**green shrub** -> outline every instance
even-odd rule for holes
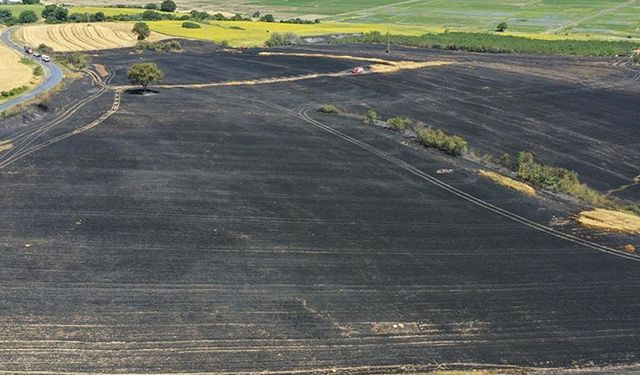
[[[399,131],[403,131],[408,130],[412,128],[413,124],[412,120],[409,119],[404,117],[395,117],[387,120],[387,123],[395,130]]]
[[[33,75],[37,77],[43,76],[44,75],[44,71],[42,67],[40,66],[35,66],[33,70]]]
[[[201,25],[197,23],[193,22],[187,21],[182,23],[182,28],[195,29],[201,28]]]
[[[290,32],[284,33],[272,33],[269,39],[264,44],[268,47],[295,45],[300,44],[301,40],[297,34]]]
[[[37,51],[41,53],[42,54],[46,54],[51,55],[54,53],[54,49],[51,47],[43,43],[42,43],[37,47]]]
[[[25,92],[29,89],[28,86],[19,86],[7,91],[4,91],[0,92],[0,95],[5,98],[6,98],[19,95]]]
[[[637,52],[633,54],[632,59],[633,63],[636,64],[640,64],[640,52]]]
[[[365,115],[364,118],[365,122],[372,123],[373,123],[378,120],[379,117],[376,111],[372,109],[369,109]]]
[[[165,52],[178,51],[182,50],[181,44],[175,40],[168,41],[151,42],[145,41],[139,41],[134,48],[139,51],[161,51]]]
[[[432,147],[445,152],[451,155],[457,156],[464,155],[467,151],[467,144],[466,140],[458,136],[452,135],[448,135],[438,129],[424,128],[416,130],[418,141],[426,147]]]
[[[333,105],[329,104],[325,104],[321,106],[320,106],[318,110],[320,112],[328,114],[336,114],[339,112],[337,108]]]
[[[26,57],[22,57],[21,59],[20,57],[20,63],[31,66],[32,65],[36,65],[35,61],[30,58]]]
[[[497,25],[496,30],[498,32],[503,32],[507,30],[508,26],[509,25],[505,22],[501,22]]]

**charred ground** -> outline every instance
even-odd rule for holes
[[[425,369],[438,364],[552,367],[636,365],[640,346],[640,269],[637,262],[599,251],[515,221],[457,193],[456,188],[482,201],[546,225],[555,218],[568,218],[575,208],[572,204],[521,196],[475,176],[472,161],[454,159],[412,145],[393,133],[352,120],[314,112],[321,103],[332,103],[355,113],[374,108],[385,116],[409,116],[465,136],[473,147],[489,152],[531,149],[546,161],[578,170],[586,181],[603,190],[625,184],[638,170],[638,132],[629,116],[638,102],[633,73],[606,60],[474,55],[401,50],[396,58],[455,60],[456,65],[393,74],[318,79],[278,84],[200,89],[162,89],[156,96],[123,95],[119,111],[96,127],[12,160],[0,169],[0,197],[4,219],[0,226],[0,325],[0,368],[5,371],[137,372],[199,372],[286,370],[322,371],[333,368],[364,372]],[[187,50],[179,54],[145,54],[144,58],[159,63],[171,83],[223,81],[343,70],[355,65],[348,61],[234,54],[187,43]],[[3,119],[3,138],[41,126],[72,105],[68,97],[86,97],[89,83],[80,80],[51,101],[49,110],[36,117]],[[108,90],[66,122],[33,135],[26,148],[89,122],[109,108],[114,94]],[[94,60],[115,70],[114,83],[124,83],[124,67],[142,56],[123,51],[102,52]],[[638,238],[594,233],[566,224],[560,230],[613,246],[638,242]],[[380,55],[373,47],[317,48],[352,55]],[[455,173],[437,175],[443,167]]]

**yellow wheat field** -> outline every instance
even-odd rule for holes
[[[131,32],[133,23],[75,23],[71,24],[39,25],[20,27],[15,33],[15,37],[19,40],[28,45],[37,46],[43,43],[51,47],[56,51],[64,52],[96,50],[115,48],[130,47],[136,44],[137,40],[135,34]],[[154,41],[168,38],[166,36],[153,32],[147,40]]]
[[[20,86],[29,84],[32,77],[33,68],[21,63],[20,62],[20,54],[0,43],[0,91],[7,91]]]

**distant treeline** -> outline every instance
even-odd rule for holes
[[[395,35],[387,35],[376,32],[371,32],[360,35],[348,37],[332,41],[340,44],[355,43],[365,43],[384,44],[389,40],[391,44],[414,47],[488,53],[512,53],[558,55],[603,56],[609,56],[630,55],[633,50],[640,48],[640,44],[627,41],[575,40],[544,40],[513,36],[497,35],[493,34],[460,32],[430,33],[419,36]]]

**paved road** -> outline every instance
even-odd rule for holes
[[[0,104],[0,111],[3,111],[9,108],[22,103],[31,99],[37,95],[48,91],[61,81],[63,77],[63,72],[55,63],[44,63],[37,59],[33,59],[44,68],[45,74],[43,82],[33,90],[27,93]],[[17,50],[22,53],[22,47],[14,43],[10,38],[10,29],[5,29],[0,35],[0,40],[9,47]]]

